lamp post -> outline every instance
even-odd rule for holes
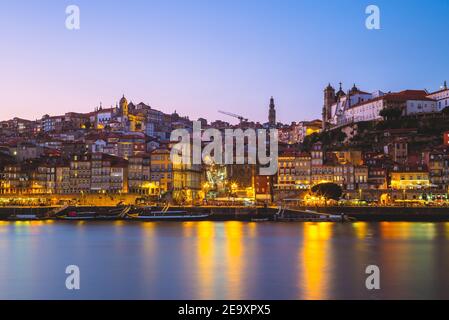
[[[404,207],[406,207],[406,201],[405,203],[406,197],[406,188],[404,185],[403,191],[403,195]]]

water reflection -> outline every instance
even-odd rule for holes
[[[0,298],[70,298],[63,286],[65,266],[72,263],[80,265],[85,271],[85,288],[77,298],[198,299],[283,299],[392,298],[449,298],[449,277],[446,271],[449,266],[449,223],[371,223],[359,222],[351,224],[321,223],[261,223],[221,222],[149,223],[104,222],[99,223],[37,221],[33,222],[0,222]],[[366,290],[364,284],[366,278],[365,267],[376,263],[381,269],[381,291],[373,293]]]
[[[328,295],[328,291],[327,289],[328,283],[330,255],[330,245],[329,240],[332,235],[332,228],[333,224],[329,223],[306,223],[303,225],[304,231],[303,245],[300,251],[299,258],[301,264],[302,262],[302,273],[301,282],[304,286],[304,294],[302,298],[310,300],[322,299],[326,299]]]
[[[427,239],[432,240],[436,235],[436,228],[435,230],[437,224],[433,223],[424,223],[402,222],[381,222],[380,227],[382,235],[382,238],[387,239]]]
[[[368,234],[368,223],[364,222],[356,222],[352,224],[352,225],[355,231],[356,237],[361,240],[367,239],[366,238]]]
[[[213,222],[200,222],[196,224],[197,254],[198,273],[197,271],[199,287],[198,299],[208,299],[208,297],[214,296],[213,288],[214,289],[213,283],[214,279],[215,247],[215,226]]]
[[[225,222],[225,229],[226,249],[225,258],[226,280],[227,285],[226,292],[227,292],[226,299],[242,299],[244,283],[243,272],[244,274],[244,255],[245,245],[243,241],[243,229],[249,225],[238,222]]]

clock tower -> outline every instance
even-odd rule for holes
[[[272,96],[270,100],[269,111],[269,116],[268,118],[269,122],[269,126],[271,127],[275,127],[276,125],[276,113],[274,99]]]

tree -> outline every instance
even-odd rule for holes
[[[378,114],[384,118],[384,120],[396,120],[400,118],[402,114],[402,110],[399,108],[395,108],[390,107],[382,109]]]
[[[341,197],[343,192],[341,187],[339,185],[332,183],[323,183],[315,185],[311,189],[312,193],[318,196],[323,197],[327,199],[339,200]]]
[[[92,125],[90,121],[86,121],[88,122],[85,122],[84,126],[86,127],[84,128],[88,130],[92,128]]]
[[[340,143],[344,142],[344,141],[347,137],[346,133],[340,130],[339,130],[334,133],[333,140]]]
[[[310,150],[313,144],[319,141],[320,139],[320,134],[318,133],[313,133],[313,134],[306,136],[304,139],[302,147],[303,147],[303,150]]]
[[[449,106],[447,107],[446,107],[441,111],[444,116],[449,116]]]

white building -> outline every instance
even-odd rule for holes
[[[422,98],[424,99],[420,99],[408,100],[406,102],[406,115],[418,114],[425,113],[429,113],[438,112],[437,106],[437,102],[434,100],[430,98]]]
[[[107,109],[99,109],[96,114],[96,128],[104,128],[107,124],[108,126],[113,119],[114,113],[114,108],[109,108]]]
[[[399,92],[391,93],[386,93],[379,91],[368,93],[360,90],[354,85],[352,89],[346,93],[342,89],[340,83],[340,90],[336,93],[332,86],[329,85],[324,91],[323,122],[323,127],[325,128],[338,126],[365,121],[381,120],[380,111],[385,108],[398,108],[402,111],[402,115],[408,115],[437,112],[441,111],[449,97],[449,90],[447,89],[430,94],[424,90],[406,90]]]
[[[449,89],[447,86],[447,82],[445,81],[443,87],[442,85],[441,89],[428,95],[427,97],[435,100],[436,102],[436,106],[438,111],[442,111],[445,107],[449,107]]]
[[[383,108],[382,97],[386,95],[383,92],[379,91],[372,93],[365,92],[358,89],[355,84],[351,90],[346,93],[343,90],[340,82],[340,90],[336,93],[332,86],[329,85],[324,91],[323,121],[327,123],[322,126],[337,126],[355,122],[376,120],[380,117],[378,112]]]

